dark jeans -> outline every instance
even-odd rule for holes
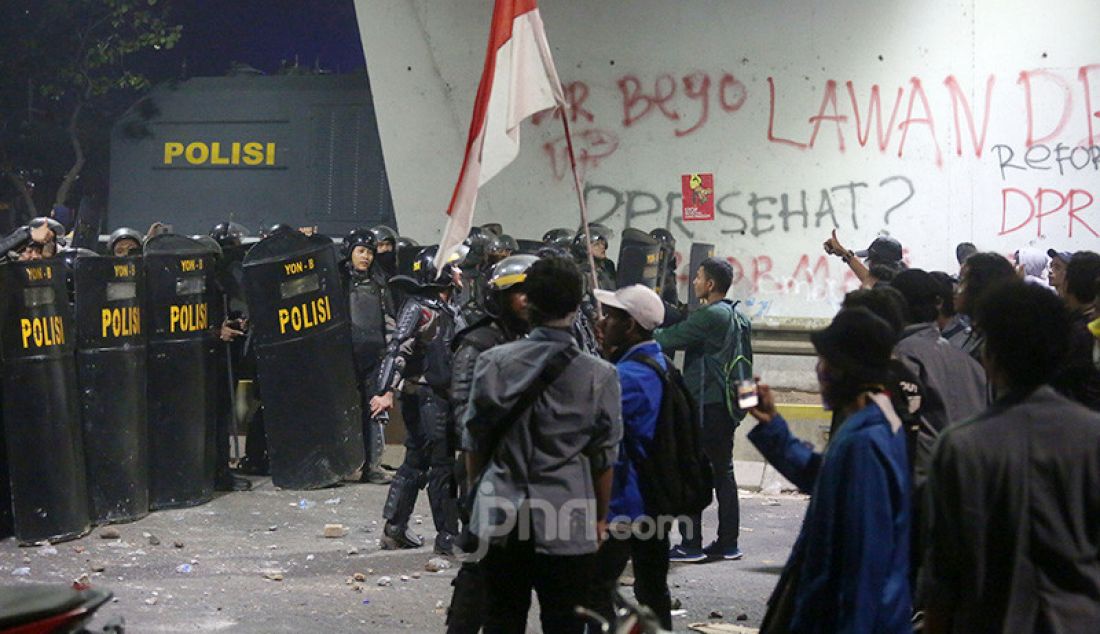
[[[735,432],[740,421],[735,421],[729,414],[724,404],[704,404],[702,441],[704,450],[712,466],[715,490],[718,504],[718,521],[717,542],[722,549],[738,546],[740,517],[738,495],[733,466],[732,454]],[[702,523],[701,514],[688,518],[688,522],[679,523],[684,547],[702,548]]]
[[[669,567],[668,551],[670,542],[666,533],[645,539],[635,536],[624,539],[611,538],[604,542],[597,554],[594,569],[591,608],[613,623],[613,594],[618,586],[618,580],[629,560],[633,559],[633,570],[635,578],[634,591],[637,601],[653,610],[665,629],[671,630],[671,600],[667,582]]]
[[[575,614],[575,607],[586,604],[590,600],[589,585],[595,555],[558,556],[536,553],[533,540],[519,540],[514,532],[504,544],[491,546],[483,562],[488,604],[484,632],[488,634],[503,633],[525,633],[532,588],[538,593],[542,631],[549,633],[583,633],[585,628],[584,621]]]

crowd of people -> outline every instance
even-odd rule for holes
[[[449,632],[523,632],[535,591],[545,632],[584,631],[577,605],[613,621],[613,594],[627,562],[633,560],[635,597],[665,629],[672,629],[669,564],[742,559],[738,497],[732,457],[735,430],[747,416],[756,423],[748,437],[766,460],[811,499],[801,531],[768,606],[764,632],[981,632],[1086,632],[1100,625],[1100,329],[1094,306],[1100,289],[1100,254],[1022,248],[1010,258],[960,243],[957,271],[927,271],[907,266],[898,240],[881,235],[864,251],[848,250],[833,233],[823,250],[843,260],[860,282],[828,326],[812,335],[821,400],[834,419],[823,452],[796,438],[778,410],[772,388],[756,379],[754,404],[743,405],[738,390],[753,380],[750,324],[730,296],[734,270],[724,258],[709,257],[690,272],[695,307],[677,298],[675,242],[666,230],[651,233],[661,250],[656,279],[624,286],[607,252],[610,230],[595,224],[588,231],[552,230],[540,241],[516,241],[496,226],[475,227],[458,255],[437,267],[437,248],[414,245],[386,226],[350,231],[340,245],[367,460],[361,481],[390,487],[384,506],[383,548],[416,549],[425,543],[409,522],[420,490],[426,487],[435,529],[434,552],[463,556],[447,618]],[[718,504],[716,538],[704,546],[701,507],[669,513],[662,480],[688,478],[677,470],[655,474],[653,464],[667,465],[670,458],[705,463],[702,487]],[[41,219],[9,236],[0,246],[16,260],[54,256],[61,228]],[[387,417],[398,406],[406,429],[404,460],[393,474],[380,465]],[[262,418],[251,423],[242,471],[260,475],[267,470]],[[141,251],[143,235],[122,228],[112,235],[106,250],[119,257]],[[230,342],[249,335],[246,305],[222,322],[218,335]],[[240,232],[226,222],[210,233],[219,244],[242,244]],[[688,417],[698,433],[669,432],[677,416]],[[226,488],[244,488],[224,463]],[[682,376],[670,355],[683,351]]]

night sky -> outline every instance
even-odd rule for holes
[[[169,75],[179,73],[185,59],[189,76],[223,76],[233,61],[245,63],[269,74],[277,73],[283,61],[293,66],[296,55],[301,66],[312,68],[317,61],[326,70],[343,73],[362,69],[365,65],[355,14],[353,0],[172,0],[171,20],[183,26],[181,41],[161,63],[174,67],[161,69]]]

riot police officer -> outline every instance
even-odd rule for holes
[[[121,227],[112,232],[109,237],[107,244],[108,254],[117,257],[124,257],[130,255],[140,255],[143,243],[143,236],[137,231],[128,227]]]
[[[494,266],[499,262],[513,254],[518,248],[517,240],[508,235],[498,235],[490,233],[483,228],[474,227],[464,244],[470,247],[470,253],[474,253],[475,246],[482,246],[482,254],[480,258],[471,258],[467,253],[467,261],[477,260],[476,268],[464,277],[468,288],[465,298],[460,302],[464,319],[470,324],[480,321],[486,317],[484,308],[488,290],[488,281]]]
[[[614,262],[606,255],[613,232],[606,226],[596,223],[589,223],[590,244],[595,265],[598,288],[605,290],[616,290],[617,271]],[[582,227],[577,233],[573,243],[573,255],[585,277],[586,284],[590,282],[590,269],[588,255],[589,244],[586,240],[585,232]]]
[[[26,225],[17,229],[0,241],[0,260],[22,261],[48,258],[56,255],[59,243],[64,244],[61,236],[65,233],[62,224],[51,218],[39,217],[32,220]]]
[[[394,477],[383,511],[385,520],[383,546],[388,549],[415,548],[423,546],[423,539],[407,526],[419,491],[426,484],[437,536],[434,549],[441,554],[452,554],[457,525],[453,438],[449,437],[451,415],[448,391],[451,379],[451,343],[461,319],[450,301],[454,283],[459,273],[448,263],[440,276],[434,262],[437,247],[427,247],[419,252],[412,266],[412,276],[396,276],[390,285],[404,285],[406,298],[400,312],[380,370],[376,395],[369,403],[374,417],[391,409],[395,392],[403,385],[401,404],[407,433],[405,458]]]
[[[497,263],[490,272],[484,308],[486,317],[456,335],[454,344],[455,352],[452,374],[451,402],[460,450],[465,450],[463,421],[476,362],[481,353],[495,346],[522,338],[528,333],[526,297],[523,285],[529,267],[538,260],[538,256],[521,254],[508,257]],[[454,592],[447,616],[448,633],[455,634],[480,631],[485,605],[484,586],[479,564],[475,562],[464,562],[452,584]],[[459,460],[460,483],[464,482],[464,460]]]
[[[567,251],[570,247],[574,238],[575,232],[565,228],[556,228],[548,231],[543,235],[542,240],[544,246],[553,246],[558,247]]]
[[[222,343],[215,349],[216,395],[216,422],[215,439],[216,445],[215,489],[221,491],[241,491],[251,489],[251,481],[231,473],[229,467],[232,437],[237,428],[235,417],[235,387],[239,378],[253,375],[254,359],[246,359],[246,334],[248,330],[247,305],[244,300],[242,259],[244,254],[242,247],[242,238],[246,232],[240,225],[230,222],[221,222],[212,227],[205,238],[216,243],[220,254],[216,260],[215,277],[220,305],[210,307],[222,320],[218,335]],[[257,447],[250,449],[254,456]]]
[[[394,326],[394,310],[386,281],[375,261],[377,247],[374,232],[361,228],[349,232],[343,241],[346,262],[342,271],[349,302],[353,352],[357,384],[361,395],[363,432],[367,461],[360,481],[375,484],[389,484],[392,480],[380,467],[384,443],[384,417],[371,416],[369,402],[375,391],[375,384],[382,358],[386,351],[386,345]]]

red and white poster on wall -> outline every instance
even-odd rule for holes
[[[713,173],[693,173],[682,175],[682,216],[684,221],[714,220],[715,214],[714,177]]]

